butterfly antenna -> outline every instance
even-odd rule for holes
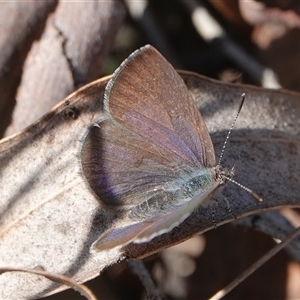
[[[220,165],[223,157],[226,146],[227,143],[230,135],[234,127],[240,112],[244,103],[245,98],[245,94],[244,92],[241,96],[241,102],[237,113],[235,117],[229,130],[223,145],[219,159],[218,165]]]
[[[218,165],[220,165],[223,157],[227,142],[236,122],[240,112],[244,103],[245,98],[245,94],[244,92],[241,96],[241,102],[237,113],[235,117],[229,130],[223,145],[221,153],[219,159]],[[263,201],[263,198],[259,196],[259,195],[249,188],[243,185],[229,177],[223,175],[223,179],[224,178],[250,193],[251,195],[259,201]]]
[[[224,175],[223,174],[223,178],[224,178],[240,187],[241,188],[247,191],[248,192],[255,198],[259,201],[262,202],[263,200],[263,198],[259,196],[259,195],[249,188],[243,185],[236,181],[231,178]]]

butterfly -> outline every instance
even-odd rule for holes
[[[208,130],[198,109],[183,80],[168,61],[152,46],[146,45],[131,54],[114,73],[107,85],[104,96],[104,107],[106,118],[92,125],[85,137],[81,151],[81,163],[84,176],[90,187],[104,206],[115,211],[125,212],[131,221],[130,225],[111,229],[99,237],[92,246],[92,251],[102,251],[123,246],[131,242],[138,243],[148,242],[155,237],[170,231],[184,221],[198,206],[211,197],[212,193],[229,178],[232,177],[232,171],[216,164],[214,148]]]

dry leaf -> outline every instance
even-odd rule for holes
[[[234,165],[236,170],[235,179],[251,188],[264,197],[264,202],[259,203],[246,192],[231,184],[227,185],[223,192],[230,204],[230,212],[226,201],[221,196],[218,205],[201,207],[180,226],[169,233],[159,237],[147,244],[126,246],[125,255],[115,249],[107,253],[89,254],[90,246],[100,234],[112,226],[112,219],[119,226],[127,222],[120,217],[110,215],[101,208],[101,204],[89,188],[81,173],[79,155],[83,137],[91,124],[103,116],[102,105],[104,87],[108,78],[101,79],[82,88],[68,97],[43,118],[23,132],[13,137],[1,141],[0,146],[1,223],[0,267],[34,268],[39,265],[48,272],[64,274],[73,278],[80,283],[96,276],[106,267],[127,257],[137,258],[146,256],[189,238],[197,233],[206,231],[214,227],[247,215],[284,206],[300,206],[299,194],[300,162],[299,130],[300,126],[299,94],[286,91],[275,91],[247,86],[226,84],[212,80],[187,72],[181,72],[205,120],[214,141],[217,156],[238,107],[240,95],[246,92],[246,101],[226,151],[223,164],[229,167]],[[0,276],[0,299],[34,298],[66,288],[65,286],[59,287],[35,275],[18,273],[5,273]]]

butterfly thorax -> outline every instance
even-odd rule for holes
[[[214,167],[216,179],[217,180],[220,182],[220,186],[221,185],[225,183],[227,179],[232,179],[234,175],[234,167],[233,167],[230,169],[226,168],[221,165],[218,164],[216,167]]]

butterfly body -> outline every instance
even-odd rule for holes
[[[130,212],[130,216],[134,217],[141,218],[141,216],[148,217],[161,216],[169,212],[173,209],[182,205],[189,202],[192,198],[196,196],[200,193],[202,189],[206,189],[210,186],[215,186],[215,181],[213,180],[217,175],[214,168],[208,168],[204,169],[198,170],[192,173],[167,184],[159,189],[154,189],[155,195],[136,206],[131,208]]]

